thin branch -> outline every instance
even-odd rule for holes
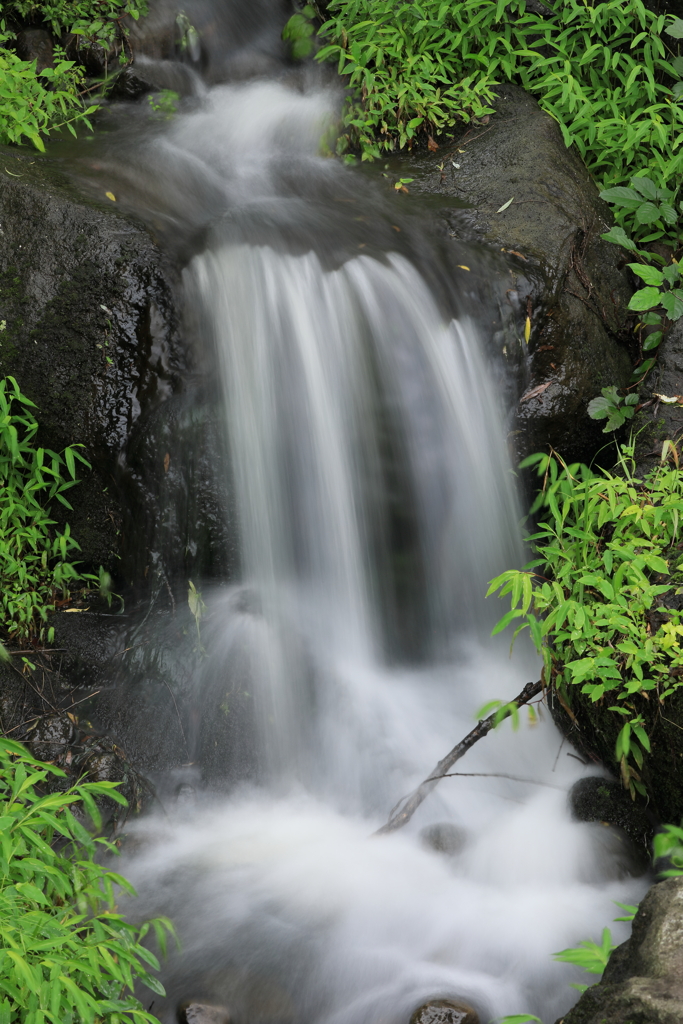
[[[488,734],[495,725],[509,716],[514,708],[515,710],[526,704],[544,688],[541,680],[534,683],[528,683],[517,697],[509,703],[502,718],[500,716],[501,710],[495,712],[485,719],[479,721],[476,727],[447,754],[436,766],[432,773],[403,801],[399,802],[398,809],[394,810],[386,824],[376,831],[375,835],[390,833],[404,826],[411,818],[419,806],[454,764],[479,740]]]
[[[504,773],[447,773],[440,778],[465,777],[475,777],[500,778],[528,784],[536,785],[565,791],[566,787],[537,780]]]

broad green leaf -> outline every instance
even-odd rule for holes
[[[662,294],[656,287],[646,287],[636,292],[629,301],[628,308],[635,311],[644,311],[658,305],[662,302]]]
[[[663,284],[665,278],[662,272],[653,267],[641,264],[631,263],[627,266],[648,285],[659,287]]]

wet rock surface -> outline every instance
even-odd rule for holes
[[[598,822],[616,829],[624,837],[635,859],[634,867],[640,868],[638,874],[647,869],[650,860],[649,851],[654,831],[653,819],[642,804],[634,802],[621,783],[615,780],[598,776],[592,776],[578,780],[572,788],[569,795],[569,803],[573,815],[577,820],[585,822]]]
[[[679,445],[683,436],[683,404],[665,399],[683,399],[683,321],[678,321],[671,328],[657,350],[657,362],[648,378],[637,390],[644,407],[634,418],[633,425],[635,431],[639,431],[636,454],[638,462],[638,474],[645,474],[660,464],[663,442],[668,439]]]
[[[469,1005],[459,1000],[443,999],[435,999],[424,1004],[415,1010],[410,1019],[410,1024],[480,1024],[480,1019],[476,1011]]]
[[[175,274],[144,228],[116,214],[114,204],[103,193],[101,205],[85,202],[53,163],[35,153],[3,149],[0,179],[0,319],[6,323],[0,338],[0,375],[13,374],[25,394],[38,406],[39,443],[58,451],[70,444],[82,444],[93,469],[72,493],[73,512],[55,515],[69,521],[82,550],[83,568],[96,571],[100,564],[116,573],[120,551],[124,501],[117,477],[117,465],[135,423],[177,387],[183,364],[176,309]]]
[[[500,338],[511,365],[522,359],[520,394],[514,427],[518,450],[524,454],[550,443],[567,458],[589,460],[601,443],[600,426],[588,418],[585,406],[606,385],[626,383],[631,367],[625,310],[632,290],[619,248],[599,238],[609,225],[610,212],[577,154],[566,148],[557,124],[522,89],[508,84],[500,89],[495,113],[487,124],[475,127],[451,142],[444,136],[437,151],[395,162],[401,173],[414,178],[409,189],[421,195],[452,199],[450,209],[439,203],[438,212],[452,238],[473,237],[508,255],[508,282],[501,290],[503,320],[512,321],[515,336]],[[528,347],[524,341],[524,326],[527,315],[532,325]]]
[[[601,981],[586,990],[575,1007],[556,1024],[679,1024],[683,1017],[683,879],[667,879],[652,887],[643,901],[633,923],[632,937],[612,954]]]
[[[680,775],[683,764],[683,731],[680,724],[683,720],[683,693],[678,689],[667,697],[663,705],[644,708],[645,726],[651,742],[651,749],[644,761],[641,777],[649,796],[647,815],[652,823],[679,821],[683,815],[683,792],[680,785]],[[616,776],[619,772],[619,765],[615,758],[615,745],[621,726],[621,719],[606,707],[602,708],[597,704],[586,705],[575,700],[572,706],[572,720],[557,701],[551,709],[553,719],[577,749],[593,762],[601,762]],[[621,785],[617,782],[611,782],[611,792]]]
[[[200,1003],[190,1003],[180,1007],[178,1014],[178,1024],[231,1024],[231,1016],[228,1010],[224,1007],[211,1005]]]

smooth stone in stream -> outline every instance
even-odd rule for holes
[[[178,1018],[179,1024],[231,1024],[231,1017],[229,1012],[225,1007],[199,1003],[191,1003],[187,1004],[181,1004],[178,1011]]]
[[[437,852],[450,856],[454,856],[460,853],[466,844],[467,840],[467,832],[459,826],[446,822],[438,822],[424,827],[419,833],[420,839],[423,845]]]
[[[434,999],[424,1004],[414,1011],[410,1019],[410,1024],[480,1024],[480,1019],[476,1011],[469,1005],[458,1000],[444,999]]]

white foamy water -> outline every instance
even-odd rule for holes
[[[251,243],[218,228],[209,250],[194,259],[186,275],[188,302],[201,313],[225,410],[225,430],[239,518],[242,581],[208,598],[212,617],[204,636],[208,652],[197,678],[198,701],[205,687],[233,693],[236,675],[253,708],[250,720],[261,770],[258,783],[138,827],[148,843],[127,870],[140,890],[142,912],[166,912],[176,920],[184,948],[164,972],[170,998],[154,1010],[171,1022],[177,1000],[193,998],[230,1005],[237,1024],[254,1021],[329,1024],[405,1024],[422,1000],[442,996],[466,999],[483,1020],[529,1010],[549,1024],[574,1001],[572,969],[552,961],[551,953],[599,932],[617,913],[612,901],[637,899],[644,885],[621,878],[604,830],[570,820],[567,790],[585,772],[549,721],[512,733],[509,724],[477,745],[455,768],[483,777],[443,779],[403,832],[371,839],[395,803],[474,725],[476,709],[489,698],[511,699],[539,670],[531,656],[509,661],[506,646],[486,640],[496,609],[484,608],[483,594],[492,575],[520,562],[519,511],[505,445],[502,409],[476,329],[468,319],[451,320],[409,258],[392,252],[325,262],[311,246],[283,252],[280,218],[278,244]],[[279,170],[293,153],[312,178],[332,173],[313,151],[329,106],[326,98],[259,83],[211,91],[201,111],[181,119],[161,145],[176,167],[198,166],[233,209],[277,203]],[[436,822],[458,828],[458,848],[445,855],[427,847],[419,831]]]

